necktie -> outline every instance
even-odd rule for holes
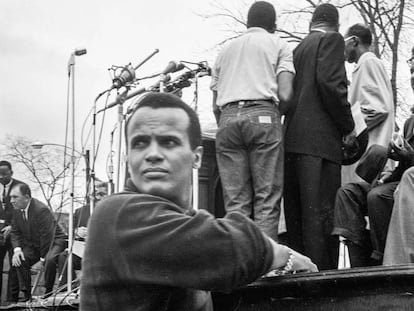
[[[27,220],[26,212],[27,211],[23,210],[22,211],[23,220],[26,222]]]

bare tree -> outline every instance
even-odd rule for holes
[[[61,148],[50,147],[39,150],[34,150],[31,145],[29,140],[23,137],[12,137],[8,136],[2,145],[3,153],[2,151],[3,158],[8,160],[12,163],[14,171],[18,173],[18,177],[32,186],[34,192],[42,195],[44,202],[48,205],[51,210],[60,212],[71,201],[70,190],[69,188],[70,184],[69,172],[70,162],[67,155],[66,156]],[[76,176],[76,180],[78,185],[75,192],[80,194],[85,182]],[[75,200],[82,204],[83,195],[75,195]],[[79,170],[76,170],[76,175],[80,175]]]
[[[312,12],[316,6],[323,2],[329,2],[333,4],[340,10],[340,14],[346,13],[350,16],[359,16],[361,21],[369,26],[373,35],[373,43],[372,48],[374,53],[385,60],[390,65],[391,81],[393,92],[394,104],[404,104],[404,100],[399,98],[398,77],[398,64],[400,56],[401,38],[408,37],[408,33],[413,30],[414,22],[413,15],[414,2],[405,0],[335,0],[327,1],[303,0],[297,1],[282,9],[279,14],[277,32],[288,41],[298,43],[307,35]],[[223,28],[233,27],[230,31],[231,35],[217,44],[220,45],[233,38],[239,35],[245,28],[246,23],[245,18],[249,4],[245,1],[241,3],[237,9],[223,5],[221,1],[216,0],[212,2],[213,13],[198,14],[205,18],[220,18],[224,20]],[[273,1],[277,10],[279,2]]]

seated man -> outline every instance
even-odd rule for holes
[[[83,274],[81,282],[80,310],[213,310],[209,290],[229,290],[253,281],[271,270],[280,268],[284,271],[294,270],[317,271],[316,266],[306,257],[270,239],[248,218],[238,212],[228,213],[224,219],[216,219],[205,210],[191,211],[191,183],[192,169],[200,167],[202,158],[201,131],[197,114],[179,98],[167,93],[148,93],[139,100],[127,121],[125,130],[130,178],[127,182],[125,191],[108,196],[101,201],[91,218],[87,242],[83,260]]]
[[[13,213],[11,236],[11,240],[13,251],[12,264],[16,267],[21,289],[25,295],[26,300],[31,299],[31,274],[30,269],[35,264],[45,269],[45,279],[46,295],[50,295],[53,290],[55,280],[58,256],[64,249],[66,245],[66,238],[63,232],[57,223],[52,213],[46,205],[36,199],[31,197],[31,191],[28,185],[24,184],[18,184],[12,188],[10,198],[14,208]]]
[[[392,140],[391,145],[392,151],[389,157],[400,162],[397,168],[390,174],[384,175],[379,179],[370,184],[365,182],[357,183],[350,183],[345,185],[338,190],[335,203],[334,224],[334,229],[332,234],[342,236],[346,239],[348,247],[351,266],[354,267],[382,264],[383,256],[388,229],[394,202],[394,193],[404,172],[414,164],[414,162],[411,157],[412,147],[414,147],[414,137],[413,133],[414,123],[414,114],[404,123],[404,135],[403,146],[396,145]],[[369,233],[366,229],[367,224],[365,218],[368,215],[370,227]]]
[[[75,211],[73,219],[74,232],[75,240],[84,242],[86,240],[88,232],[87,227],[89,221],[90,215],[90,206],[91,205],[87,204],[79,208]],[[67,264],[68,254],[67,249],[59,255],[59,286],[64,286],[67,282]],[[108,186],[106,182],[98,181],[95,187],[95,204],[97,204],[102,198],[108,194],[107,189]],[[73,252],[72,261],[72,280],[76,280],[76,275],[75,270],[81,270],[81,262],[82,258]]]

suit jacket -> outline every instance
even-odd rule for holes
[[[354,123],[351,113],[350,106],[347,100],[347,80],[344,63],[344,41],[342,36],[336,32],[315,31],[314,29],[294,50],[294,63],[296,71],[294,82],[294,95],[291,107],[286,116],[285,127],[285,148],[286,152],[296,153],[317,156],[341,164],[342,156],[342,137],[352,131],[354,127]]]
[[[13,216],[11,236],[11,240],[13,249],[17,247],[30,247],[36,250],[41,258],[45,258],[48,251],[52,243],[61,245],[65,245],[65,235],[60,227],[57,223],[52,213],[48,207],[37,199],[32,198],[28,208],[28,219],[26,222],[23,218],[22,211],[18,209],[13,210]]]

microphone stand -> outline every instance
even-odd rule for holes
[[[72,108],[71,112],[72,122],[72,137],[71,160],[71,189],[70,191],[71,201],[69,217],[68,242],[68,257],[67,280],[67,289],[68,293],[72,293],[72,270],[73,272],[72,259],[73,243],[74,239],[73,234],[73,217],[75,201],[74,195],[75,189],[75,129],[75,56],[79,56],[85,54],[86,50],[80,53],[76,50],[72,52],[68,63],[68,72],[69,78],[72,78],[72,82],[71,86],[72,92]]]

